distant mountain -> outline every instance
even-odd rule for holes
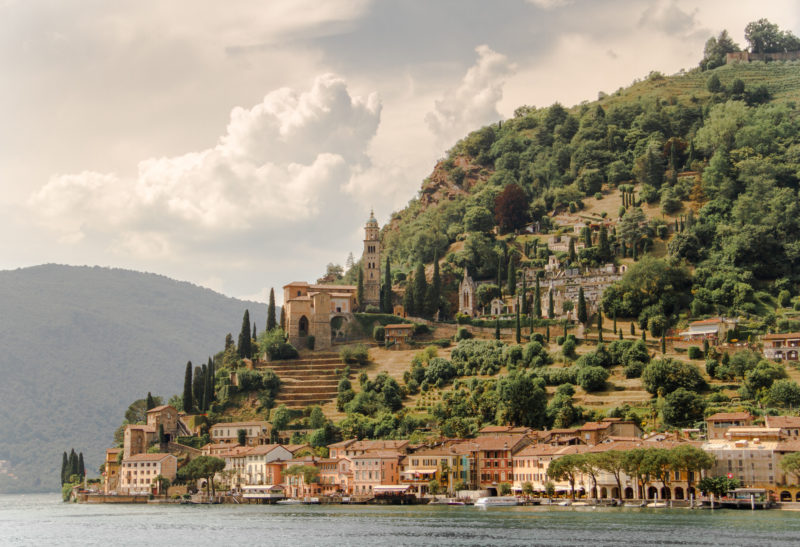
[[[181,391],[186,361],[200,364],[223,347],[226,333],[238,334],[245,308],[260,330],[266,324],[266,305],[229,298],[208,289],[153,274],[107,268],[45,265],[11,271],[0,271],[0,460],[10,461],[10,474],[0,474],[0,493],[57,490],[62,451],[72,448],[83,452],[90,475],[95,477],[105,448],[109,445],[128,405],[149,391],[166,399]]]

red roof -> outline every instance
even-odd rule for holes
[[[800,339],[800,333],[794,332],[795,333],[773,334],[767,334],[763,336],[763,340],[773,340],[796,339]]]
[[[748,412],[735,412],[725,413],[723,412],[714,414],[706,418],[706,421],[717,421],[740,420],[752,420],[752,415]]]

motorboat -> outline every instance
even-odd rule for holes
[[[293,498],[289,498],[287,499],[283,499],[276,502],[276,504],[285,505],[297,505],[305,503],[301,500]]]
[[[517,498],[513,496],[500,496],[498,497],[482,497],[477,499],[475,503],[475,507],[487,507],[510,506],[516,506],[520,503]]]

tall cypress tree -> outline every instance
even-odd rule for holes
[[[550,341],[550,327],[549,322],[546,326],[546,330],[545,337],[547,342],[549,343]]]
[[[500,322],[499,318],[500,317],[496,318],[495,331],[495,338],[496,340],[500,340]]]
[[[551,319],[554,317],[554,302],[553,291],[552,289],[548,291],[548,318]]]
[[[68,479],[67,475],[69,466],[68,457],[66,451],[64,451],[62,456],[61,477],[61,483],[62,485],[66,483]]]
[[[515,265],[513,261],[513,256],[509,257],[507,272],[507,288],[509,296],[514,296],[516,293],[516,270]]]
[[[602,311],[598,308],[597,317],[598,339],[598,343],[603,343],[603,336],[602,315]]]
[[[522,270],[521,303],[521,313],[524,315],[529,315],[530,313],[529,309],[528,309],[526,273],[524,269]]]
[[[409,279],[406,284],[406,287],[404,295],[404,309],[405,313],[409,316],[416,316],[416,303],[414,299],[414,294],[413,279]]]
[[[609,260],[611,255],[607,230],[605,225],[602,225],[599,232],[598,241],[598,249],[600,257],[604,260]]]
[[[194,375],[192,385],[192,391],[193,401],[198,410],[202,412],[204,379],[204,370],[205,364],[203,367],[197,366],[194,369]]]
[[[570,264],[576,263],[575,262],[577,258],[575,249],[575,245],[574,238],[570,237],[568,249],[569,256],[569,260]]]
[[[150,410],[156,406],[153,398],[150,392],[147,393],[146,402],[146,410]]]
[[[382,312],[390,314],[393,312],[392,299],[392,282],[390,260],[388,256],[386,257],[385,266],[383,294],[381,301]]]
[[[616,310],[615,308],[612,312],[613,324],[613,331],[616,335],[617,331],[617,325],[616,314]]]
[[[78,476],[81,478],[85,477],[86,473],[85,474],[85,469],[84,460],[82,452],[80,452],[78,459]]]
[[[426,300],[427,310],[428,317],[434,318],[439,310],[441,298],[441,281],[438,258],[438,250],[434,252],[433,273],[431,282],[429,286]]]
[[[502,275],[503,265],[503,261],[501,256],[498,257],[498,262],[496,278],[496,283],[500,291],[500,296],[502,299],[503,290]]]
[[[364,285],[363,268],[359,267],[357,275],[357,308],[363,311],[364,291]]]
[[[665,336],[666,335],[662,334],[661,339],[661,348],[662,354],[665,354],[666,352],[666,345]]]
[[[428,286],[425,274],[424,266],[421,261],[417,265],[414,276],[414,300],[416,305],[417,313],[420,315],[425,315],[427,306],[426,298],[428,290]]]
[[[253,322],[252,333],[251,340],[253,340],[257,339],[257,333],[256,324],[257,323]],[[252,341],[251,343],[251,349],[252,347]]]
[[[271,288],[270,291],[268,303],[268,310],[267,316],[266,331],[269,332],[273,330],[277,327],[276,318],[276,310],[275,303],[274,288]]]
[[[163,424],[159,424],[158,431],[158,436],[159,444],[165,444],[167,441],[164,429]]]
[[[78,459],[73,447],[70,452],[68,460],[68,469],[67,478],[68,482],[73,475],[78,475]]]
[[[584,241],[584,245],[586,249],[592,247],[592,243],[591,230],[589,227],[584,227],[582,231],[583,231]]]
[[[541,299],[540,284],[538,275],[537,273],[536,278],[535,292],[534,295],[533,311],[537,319],[541,319],[542,314],[541,311]]]
[[[280,327],[284,332],[286,331],[285,310],[285,306],[281,306],[280,321]]]
[[[516,312],[516,326],[515,339],[517,344],[521,344],[521,334],[520,315],[520,311],[518,306],[517,305]]]
[[[577,317],[580,322],[585,325],[588,319],[587,312],[586,303],[584,294],[583,287],[579,288],[578,302]]]
[[[251,357],[251,336],[249,310],[246,309],[243,316],[242,325],[239,336],[238,343],[238,356],[243,359]]]
[[[183,406],[183,411],[187,413],[191,413],[194,405],[192,394],[192,376],[193,370],[191,361],[188,361],[186,365],[185,374],[183,394],[182,400]]]
[[[209,384],[209,390],[208,407],[210,407],[210,404],[215,401],[215,378],[216,374],[214,361],[209,356],[207,366],[209,373],[208,372]]]

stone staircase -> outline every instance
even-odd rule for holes
[[[259,362],[254,366],[258,369],[271,369],[281,378],[281,387],[275,402],[276,406],[284,404],[291,409],[300,409],[312,405],[323,405],[335,399],[341,373],[345,367],[337,353],[331,352],[317,352],[310,357],[293,360],[264,362]],[[354,377],[355,373],[351,372],[350,379]],[[335,374],[338,368],[339,374]]]

